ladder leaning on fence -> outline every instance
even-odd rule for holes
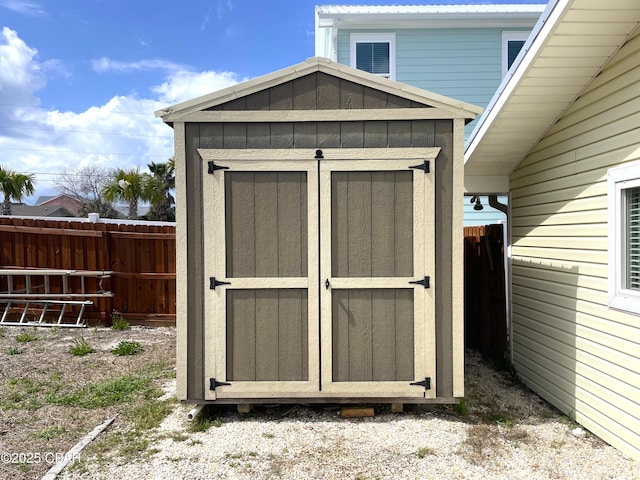
[[[86,307],[93,304],[92,299],[114,296],[112,292],[104,290],[102,284],[104,279],[111,277],[112,271],[46,269],[1,268],[0,278],[6,290],[0,292],[0,304],[5,303],[4,310],[0,319],[0,325],[85,327],[83,316]],[[88,291],[89,283],[94,284],[96,288]]]

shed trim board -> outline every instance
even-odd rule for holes
[[[287,149],[253,150],[197,149],[203,160],[216,162],[225,169],[204,176],[204,209],[213,215],[205,219],[204,234],[215,246],[215,254],[204,256],[205,276],[215,275],[218,281],[231,283],[205,293],[205,379],[215,378],[219,382],[226,383],[206,392],[205,400],[232,398],[302,398],[314,393],[327,398],[361,397],[416,398],[435,398],[435,314],[434,289],[411,283],[419,276],[432,275],[435,269],[435,241],[433,216],[434,188],[434,173],[415,168],[417,162],[434,161],[441,148],[410,148],[402,149],[322,149],[323,159],[317,159],[315,151]],[[307,192],[307,273],[299,277],[227,277],[225,259],[228,220],[225,207],[225,176],[232,172],[275,172],[279,171],[305,172]],[[413,186],[413,275],[362,277],[333,276],[332,271],[332,172],[410,172]],[[228,377],[229,345],[229,324],[220,320],[229,316],[227,303],[230,291],[272,288],[306,290],[308,368],[305,381],[234,381]],[[413,299],[413,345],[402,346],[412,353],[412,377],[396,381],[335,381],[333,316],[335,305],[335,292],[392,292],[400,290],[410,292]],[[429,377],[432,383],[430,390],[413,384]]]
[[[189,112],[181,115],[177,114],[173,117],[183,122],[220,122],[224,123],[231,122],[245,123],[288,122],[319,122],[334,121],[338,118],[342,121],[382,121],[405,120],[421,120],[449,118],[468,119],[468,113],[463,110],[454,111],[435,108],[385,109],[319,110],[268,110],[218,111],[203,111]]]
[[[176,393],[178,398],[188,398],[187,382],[189,369],[188,364],[188,301],[177,301],[176,306]],[[176,191],[187,191],[187,178],[185,164],[185,122],[175,122],[173,126],[174,132],[174,157],[176,161],[175,175]],[[188,256],[186,248],[176,248],[176,278],[187,279],[188,265]],[[186,281],[176,281],[176,299],[186,299],[188,294],[188,285]],[[188,245],[187,228],[176,228],[176,245]],[[176,218],[188,220],[187,202],[176,202]]]

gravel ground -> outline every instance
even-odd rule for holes
[[[640,463],[626,457],[556,411],[538,397],[511,380],[507,373],[497,369],[473,353],[468,353],[465,372],[467,397],[460,406],[405,407],[404,413],[391,413],[385,405],[376,406],[376,416],[372,418],[342,419],[338,406],[276,406],[258,407],[248,414],[240,415],[234,410],[209,409],[202,413],[199,423],[186,421],[188,406],[178,404],[157,429],[150,433],[153,443],[147,452],[133,459],[101,458],[88,449],[82,455],[82,461],[68,469],[59,477],[66,480],[85,479],[385,479],[577,479],[640,479]],[[170,396],[174,385],[169,382],[165,387]],[[194,431],[194,424],[204,428],[210,425],[205,431]]]

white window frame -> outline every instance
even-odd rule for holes
[[[625,196],[624,191],[631,188],[640,187],[640,162],[635,162],[608,170],[608,201],[609,259],[608,292],[610,308],[640,315],[640,291],[624,288],[626,272],[624,263],[626,258],[625,245],[625,233],[626,221]]]
[[[502,76],[504,77],[507,73],[509,69],[508,62],[508,46],[510,41],[522,41],[526,42],[530,34],[530,31],[503,31],[502,34]]]
[[[396,33],[350,33],[350,66],[356,69],[356,47],[357,43],[389,43],[389,76],[381,74],[376,75],[394,80],[396,79]]]

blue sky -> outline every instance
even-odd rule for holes
[[[387,5],[412,3],[363,1],[326,2],[309,0],[189,0],[184,2],[159,0],[0,0],[0,164],[15,171],[36,174],[36,195],[26,200],[31,204],[37,195],[53,195],[55,178],[62,168],[72,169],[90,165],[127,168],[165,161],[173,154],[173,131],[154,116],[154,110],[301,62],[314,55],[314,8],[316,4],[354,4]],[[421,3],[448,4],[473,3],[547,3],[543,0],[517,1],[443,1]]]

